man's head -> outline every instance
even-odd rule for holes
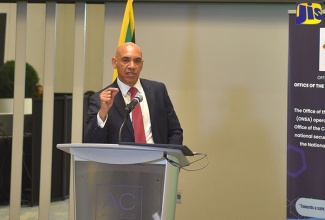
[[[121,45],[117,48],[115,57],[112,58],[112,64],[115,69],[117,69],[118,73],[118,78],[124,83],[132,87],[137,81],[138,79],[143,66],[142,52],[140,47],[135,44],[131,42],[129,42]]]
[[[41,85],[37,85],[35,89],[34,97],[35,96],[36,97],[42,97],[43,93],[43,86]]]

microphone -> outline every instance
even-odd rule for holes
[[[135,107],[135,106],[143,100],[143,96],[139,94],[140,95],[136,95],[132,101],[128,104],[126,105],[125,109],[127,112],[127,113],[122,124],[121,125],[119,131],[119,136],[118,143],[122,142],[121,141],[121,136],[122,130],[126,122],[129,117],[130,113]]]
[[[129,114],[135,107],[135,106],[143,100],[143,96],[139,94],[140,95],[136,95],[132,101],[128,104],[126,105],[125,109]]]

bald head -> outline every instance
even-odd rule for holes
[[[125,43],[124,43],[118,46],[116,50],[116,57],[117,57],[122,53],[127,50],[135,50],[139,53],[140,53],[142,59],[142,51],[140,47],[139,46],[132,42],[127,42]]]
[[[117,69],[118,74],[118,78],[124,83],[132,87],[137,81],[138,79],[143,66],[142,52],[140,47],[137,45],[131,42],[127,42],[127,43],[122,44],[117,48],[115,57],[112,58],[112,64],[115,69]]]

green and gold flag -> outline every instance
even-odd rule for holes
[[[128,0],[126,6],[124,16],[122,23],[119,40],[118,45],[118,46],[126,42],[131,42],[135,43],[135,25],[134,21],[133,4],[133,0]],[[114,81],[117,77],[117,71],[118,70],[114,69],[113,77],[112,81]]]

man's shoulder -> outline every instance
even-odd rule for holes
[[[140,81],[142,85],[148,85],[146,86],[150,85],[149,86],[159,87],[163,86],[161,87],[165,87],[165,84],[161,82],[153,80],[146,79],[142,78],[140,78]]]

